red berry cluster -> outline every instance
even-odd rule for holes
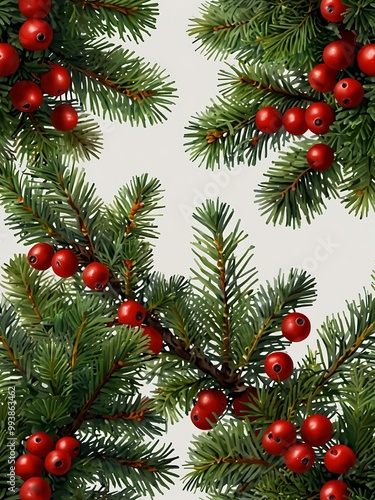
[[[301,313],[293,312],[284,317],[281,325],[281,329],[283,336],[292,342],[300,342],[306,339],[310,333],[311,329],[311,323],[307,316]],[[281,351],[277,351],[267,355],[264,364],[266,374],[272,379],[281,381],[290,377],[293,371],[294,366],[292,358],[286,353]]]
[[[49,484],[42,476],[44,469],[48,473],[57,476],[61,476],[67,473],[70,469],[72,460],[78,456],[80,452],[80,444],[78,440],[69,436],[62,437],[55,443],[51,436],[44,432],[36,432],[29,437],[26,442],[26,449],[28,453],[24,454],[17,458],[15,465],[15,474],[20,477],[24,482],[19,491],[20,500],[49,500],[51,497],[51,489]]]
[[[364,88],[358,80],[348,77],[337,81],[337,76],[340,71],[349,67],[355,60],[356,37],[352,31],[346,31],[340,27],[341,38],[330,43],[323,50],[323,62],[318,64],[309,72],[308,81],[313,89],[323,93],[332,92],[338,104],[344,108],[353,108],[360,105],[364,97]],[[290,108],[282,115],[278,109],[272,106],[266,106],[258,110],[255,117],[255,124],[260,131],[267,134],[275,133],[283,126],[286,131],[297,136],[302,135],[308,130],[317,135],[323,135],[328,133],[335,118],[335,110],[325,102],[315,102],[305,109],[298,107]],[[306,159],[311,169],[319,171],[326,171],[334,162],[334,152],[331,147],[323,143],[316,143],[307,152]],[[320,6],[321,15],[329,22],[342,22],[347,8],[340,0],[322,0]],[[367,44],[360,49],[357,56],[358,67],[366,76],[375,76],[375,44]]]
[[[50,69],[40,77],[40,86],[32,80],[20,80],[13,85],[10,91],[9,96],[13,105],[18,111],[30,113],[39,108],[43,100],[43,93],[52,96],[59,96],[67,92],[70,86],[71,80],[69,72],[62,66],[55,64],[50,64]],[[19,0],[19,10],[27,19],[22,25],[19,31],[19,40],[24,49],[31,51],[38,51],[46,49],[51,44],[53,37],[53,31],[50,25],[44,18],[49,14],[51,6],[51,0]],[[55,107],[52,111],[50,117],[53,128],[62,131],[72,130],[78,123],[78,115],[76,111],[70,104],[65,103]],[[20,59],[17,50],[11,45],[7,43],[0,43],[0,77],[8,76],[15,73],[19,69]]]
[[[267,134],[275,133],[283,126],[286,131],[294,135],[302,135],[308,130],[316,134],[322,135],[327,133],[335,118],[335,113],[332,107],[323,102],[317,102],[312,104],[305,109],[300,107],[294,107],[289,109],[282,115],[278,109],[272,106],[266,106],[258,110],[255,116],[255,124],[260,131]],[[334,158],[333,150],[327,145],[323,143],[319,143],[312,146],[308,151],[306,157],[308,164],[313,170],[322,171],[326,170],[332,165]]]
[[[29,263],[34,269],[41,270],[46,270],[51,267],[54,273],[61,278],[68,278],[74,275],[78,269],[78,259],[75,253],[69,249],[62,249],[55,252],[54,247],[47,243],[38,243],[31,248],[26,256]],[[105,287],[109,279],[109,271],[106,265],[99,262],[92,262],[86,266],[82,274],[82,280],[89,289],[100,291]]]
[[[149,341],[149,350],[156,355],[160,353],[163,347],[163,338],[160,332],[150,326],[144,324],[146,317],[146,310],[139,302],[132,300],[126,300],[118,307],[118,319],[120,323],[133,327],[138,327],[142,328],[142,335],[148,337]]]
[[[191,421],[196,427],[202,430],[210,430],[224,412],[227,406],[227,398],[223,391],[219,389],[204,389],[199,393],[196,404],[193,407],[190,414]]]
[[[313,447],[318,447],[326,444],[331,440],[333,433],[333,426],[330,420],[325,416],[321,414],[312,414],[303,421],[300,431],[301,441],[297,443],[297,432],[295,427],[290,421],[284,420],[278,420],[272,423],[267,429],[262,438],[262,446],[267,453],[278,456],[283,456],[286,467],[295,473],[301,474],[309,470],[314,464],[316,457]],[[324,456],[324,465],[329,472],[336,474],[346,474],[354,465],[356,461],[356,457],[352,449],[345,445],[341,444],[337,444],[330,447],[326,452]],[[324,484],[320,492],[320,500],[328,500],[334,498],[337,500],[347,498],[349,494],[347,489],[347,485],[342,481],[333,480]]]

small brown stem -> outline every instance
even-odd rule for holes
[[[71,362],[70,365],[73,370],[77,358],[78,350],[79,343],[81,338],[84,326],[87,320],[87,316],[84,312],[82,319],[75,341],[73,349]]]
[[[223,322],[222,326],[223,330],[223,357],[222,372],[229,372],[229,362],[231,361],[230,350],[229,325],[229,310],[226,287],[226,272],[225,265],[224,252],[222,242],[222,235],[218,233],[217,239],[213,240],[215,245],[218,253],[218,257],[217,266],[220,272],[220,286],[222,291],[223,297],[223,303],[224,307],[223,314]]]
[[[86,418],[87,413],[105,385],[110,379],[113,374],[122,367],[124,366],[124,362],[116,361],[112,366],[103,379],[96,388],[90,398],[83,407],[74,421],[66,430],[65,434],[70,435],[74,433],[81,426],[83,422]]]
[[[291,190],[295,191],[298,183],[303,176],[306,175],[307,172],[311,170],[311,167],[308,167],[299,174],[296,179],[294,179],[293,183],[284,190],[283,190],[281,194],[282,198],[284,198],[288,191],[289,192]]]
[[[99,458],[104,459],[112,460],[122,465],[128,466],[133,468],[137,468],[151,472],[157,472],[158,470],[155,466],[150,466],[147,464],[147,460],[140,460],[132,461],[130,460],[117,458],[103,455]]]
[[[119,93],[127,96],[135,101],[140,102],[146,99],[155,95],[155,92],[152,90],[142,90],[134,92],[129,89],[123,87],[110,80],[107,76],[101,75],[92,71],[81,68],[74,65],[68,61],[67,62],[72,68],[89,77],[98,80],[102,84],[114,90]]]
[[[37,305],[35,301],[29,285],[26,285],[26,290],[27,294],[32,306],[32,308],[38,319],[40,321],[42,320],[42,316],[39,311]]]
[[[7,342],[4,337],[2,333],[0,331],[0,341],[3,345],[7,352],[12,362],[21,374],[24,375],[24,371],[21,366],[19,362],[15,357],[12,349]]]
[[[352,356],[369,334],[371,334],[375,327],[375,323],[373,323],[367,327],[356,340],[354,344],[336,360],[332,367],[329,371],[325,373],[320,384],[316,388],[309,399],[312,400],[320,391],[332,375],[336,372],[340,365],[344,363],[350,356]]]
[[[219,31],[226,29],[232,29],[246,24],[250,21],[242,21],[234,23],[230,23],[223,25],[214,26],[212,29],[212,30],[216,32]]]
[[[106,9],[115,10],[115,11],[128,16],[132,15],[139,9],[136,6],[131,8],[121,7],[114,4],[105,3],[104,1],[100,0],[80,0],[80,2],[84,7],[88,6],[91,7],[96,10],[102,9]]]

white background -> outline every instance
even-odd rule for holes
[[[253,264],[258,268],[260,283],[276,276],[280,268],[286,271],[293,267],[305,268],[317,278],[318,297],[314,306],[306,311],[312,321],[313,332],[309,339],[289,349],[295,360],[303,356],[307,344],[314,345],[314,332],[326,316],[344,310],[346,300],[355,299],[365,288],[370,289],[375,252],[374,215],[362,221],[349,214],[339,201],[328,202],[328,210],[310,225],[304,224],[301,229],[267,226],[254,202],[254,191],[275,156],[271,156],[254,167],[238,166],[232,174],[224,168],[217,172],[206,171],[190,161],[184,147],[184,129],[191,116],[202,110],[217,93],[217,72],[225,63],[218,61],[207,61],[203,55],[196,52],[193,39],[186,34],[190,18],[198,17],[201,0],[178,1],[174,0],[160,0],[160,13],[156,31],[140,45],[127,44],[148,61],[159,64],[175,80],[179,97],[166,123],[147,128],[107,123],[104,127],[104,149],[100,160],[84,163],[88,180],[96,183],[99,195],[108,203],[120,186],[128,182],[133,175],[148,172],[151,176],[159,178],[165,191],[165,214],[158,220],[161,234],[155,249],[155,269],[168,275],[177,274],[190,275],[189,269],[194,265],[190,242],[192,238],[190,213],[195,205],[199,205],[207,198],[218,196],[234,208],[236,218],[242,219],[242,228],[250,234],[249,243],[255,245]],[[170,428],[167,439],[173,441],[180,464],[185,461],[191,435],[198,432],[187,419]],[[5,214],[0,210],[0,263],[7,262],[14,253],[24,251],[23,247],[17,245],[13,234],[8,231],[4,222]],[[169,491],[154,498],[159,499],[184,499],[204,498],[203,494],[182,491],[182,481]]]

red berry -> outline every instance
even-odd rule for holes
[[[68,451],[62,450],[53,450],[46,456],[45,461],[45,467],[48,473],[59,476],[66,474],[69,470],[71,466],[71,457]]]
[[[197,401],[196,405],[203,409],[211,412],[219,416],[225,411],[227,404],[227,399],[225,395],[221,390],[217,389],[203,389],[198,395]]]
[[[331,447],[326,453],[324,457],[324,462],[327,469],[331,472],[337,474],[346,474],[352,466],[353,467],[356,461],[356,456],[351,448],[345,445],[339,444]]]
[[[356,45],[356,37],[357,39],[355,32],[346,30],[342,24],[339,28],[339,33],[341,37],[341,39],[352,45],[354,48]]]
[[[320,495],[319,500],[345,500],[349,499],[350,495],[349,491],[348,491],[346,483],[340,480],[331,480],[324,484],[320,491]]]
[[[14,107],[18,110],[22,112],[32,112],[36,110],[41,104],[43,100],[43,95],[41,90],[37,84],[31,81],[21,80],[14,84],[10,91],[9,96],[12,103]]]
[[[213,412],[207,409],[203,408],[202,409],[199,405],[195,405],[192,409],[190,414],[190,418],[192,422],[195,426],[201,430],[209,430],[213,428],[213,426],[217,421],[217,417],[214,416]]]
[[[250,405],[259,406],[256,404],[257,396],[257,392],[254,388],[248,387],[244,393],[240,396],[235,398],[233,401],[233,413],[238,417],[245,418],[251,415],[252,409]],[[250,421],[257,419],[255,417],[250,417]]]
[[[327,21],[336,23],[342,21],[344,17],[345,12],[348,7],[341,2],[341,0],[321,0],[320,6],[320,10],[321,14]]]
[[[35,269],[40,270],[44,270],[48,269],[51,265],[52,258],[54,254],[54,247],[46,243],[38,243],[33,246],[29,251],[27,255],[27,259],[30,265]]]
[[[283,125],[285,130],[290,133],[294,135],[303,135],[308,129],[305,119],[305,114],[306,110],[302,108],[298,107],[294,107],[289,109],[284,113],[283,118]]]
[[[58,106],[52,111],[50,116],[51,122],[54,128],[61,131],[68,131],[73,129],[77,125],[78,121],[78,112],[69,104],[65,103]]]
[[[73,276],[77,272],[78,268],[78,259],[76,255],[72,250],[68,249],[63,249],[56,252],[53,257],[51,262],[52,268],[55,274],[63,278],[67,278]]]
[[[295,443],[296,439],[296,430],[294,426],[291,422],[284,420],[277,420],[270,425],[266,431],[262,439],[262,445],[266,452],[273,455],[283,455],[287,450],[291,446]]]
[[[278,380],[282,381],[290,377],[293,371],[293,367],[294,367],[292,358],[288,354],[284,352],[273,352],[266,356],[264,365],[266,373],[270,378],[274,380]]]
[[[17,50],[11,45],[7,43],[0,43],[0,77],[8,76],[16,72],[19,66],[20,62],[19,56]]]
[[[51,489],[49,483],[44,479],[40,477],[34,477],[27,480],[21,487],[19,492],[19,496],[20,500],[50,500],[51,496]]]
[[[311,69],[308,76],[308,80],[312,88],[320,92],[331,92],[334,88],[336,81],[338,71],[331,68],[324,63],[320,63]]]
[[[320,446],[328,442],[332,438],[333,430],[333,426],[330,420],[325,416],[321,414],[313,414],[306,418],[302,424],[301,429],[301,436],[303,440],[308,444],[312,446]]]
[[[360,70],[364,73],[369,76],[375,76],[375,43],[371,44],[368,44],[362,47],[359,51],[357,57],[357,62]]]
[[[284,336],[289,340],[293,342],[299,342],[305,340],[308,336],[311,329],[311,325],[309,319],[304,314],[296,312],[292,312],[283,318],[281,326],[281,330]]]
[[[317,102],[313,103],[307,108],[305,116],[306,122],[310,131],[316,134],[325,134],[329,131],[330,127],[334,121],[335,117],[335,112],[333,108],[327,104],[323,102]]]
[[[323,53],[323,60],[326,65],[335,70],[343,70],[351,65],[355,57],[354,53],[354,49],[353,45],[344,40],[340,39],[330,43],[324,48]]]
[[[66,436],[61,438],[56,442],[55,449],[58,450],[67,452],[70,456],[72,460],[78,456],[80,452],[80,444],[78,440],[73,437],[69,436]]]
[[[260,131],[264,133],[271,134],[277,132],[282,126],[282,114],[275,108],[271,106],[267,106],[258,110],[255,116],[255,122],[256,126]]]
[[[142,325],[142,329],[143,329],[142,335],[147,336],[149,339],[149,344],[148,349],[155,355],[159,354],[161,351],[163,347],[163,338],[160,332],[158,331],[154,328],[150,326]]]
[[[335,85],[333,93],[336,100],[343,108],[351,108],[356,107],[360,105],[363,99],[364,95],[364,89],[362,85],[358,80],[351,78],[346,78],[341,80]]]
[[[292,471],[299,474],[303,473],[310,469],[313,465],[315,460],[315,453],[313,449],[310,445],[303,443],[299,443],[290,447],[286,452],[284,456],[285,465]]]
[[[25,481],[33,477],[41,477],[44,468],[44,464],[41,458],[35,455],[31,454],[24,454],[19,456],[15,462],[15,474],[21,477],[22,480]]]
[[[21,14],[27,18],[36,18],[40,19],[44,18],[49,14],[51,7],[51,0],[19,0],[18,5],[19,11],[20,9]]]
[[[45,457],[48,453],[54,449],[54,441],[52,437],[48,434],[42,431],[31,434],[26,443],[26,448],[28,452],[41,458]]]
[[[51,43],[53,39],[53,31],[50,25],[45,21],[41,19],[29,19],[23,23],[19,31],[19,39],[21,44],[26,50],[35,51],[43,50],[47,48]]]
[[[328,169],[333,164],[334,158],[334,153],[333,149],[329,146],[323,143],[314,144],[307,152],[306,158],[309,165],[313,170],[320,171],[324,171]]]
[[[127,300],[122,303],[118,309],[118,319],[121,324],[125,324],[134,327],[141,326],[145,319],[146,315],[146,311],[144,307],[139,303],[133,300]]]
[[[82,274],[83,281],[88,288],[99,291],[104,289],[109,279],[109,271],[107,267],[103,264],[99,262],[92,262],[86,266]]]
[[[42,74],[40,82],[41,89],[47,94],[53,96],[59,96],[67,92],[69,88],[71,81],[70,75],[66,68],[60,65],[56,64],[52,64],[51,69],[47,72]]]

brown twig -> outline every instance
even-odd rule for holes
[[[88,6],[94,8],[92,9],[98,10],[102,8],[106,9],[115,10],[115,11],[125,15],[132,15],[139,9],[136,6],[131,8],[121,7],[114,4],[105,3],[104,1],[100,0],[80,0],[80,2],[84,7]]]
[[[42,316],[39,311],[37,305],[35,301],[29,285],[27,283],[26,288],[26,290],[27,294],[32,306],[32,308],[38,319],[40,321],[42,320]]]
[[[226,287],[226,273],[224,256],[224,252],[222,242],[222,235],[218,233],[217,239],[213,240],[215,245],[218,253],[218,257],[217,266],[220,272],[220,285],[223,296],[223,303],[224,307],[223,316],[223,322],[222,326],[223,330],[223,358],[222,371],[226,373],[230,372],[229,367],[229,363],[231,359],[230,352],[229,324],[229,311]]]
[[[103,455],[99,458],[104,459],[112,460],[122,465],[128,466],[133,468],[137,468],[151,472],[157,472],[158,470],[155,466],[150,466],[147,464],[147,460],[137,460],[135,461],[108,456]]]
[[[304,170],[294,179],[293,183],[284,190],[282,191],[281,196],[283,199],[287,193],[288,192],[291,190],[295,191],[298,183],[303,176],[306,175],[307,172],[311,170],[311,167],[309,167]]]
[[[24,375],[24,371],[19,362],[15,357],[12,349],[7,342],[4,337],[2,333],[0,331],[0,341],[3,345],[7,352],[12,362],[21,374]]]

